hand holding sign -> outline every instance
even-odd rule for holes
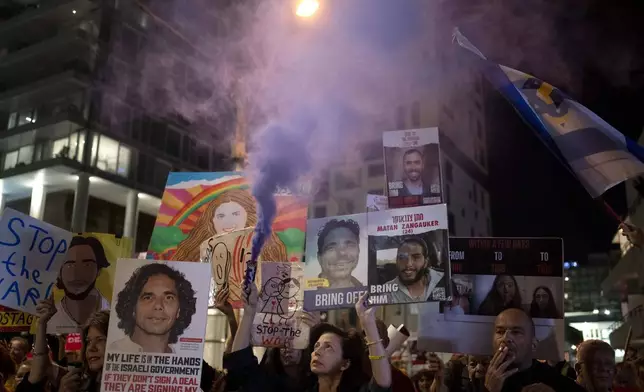
[[[369,304],[369,296],[368,292],[365,292],[358,301],[355,306],[357,314],[364,328],[368,324],[375,324],[375,307],[371,307]]]
[[[40,300],[36,306],[36,313],[39,318],[38,322],[40,327],[46,328],[46,326],[49,321],[57,311],[52,297],[48,298],[49,299]]]
[[[229,289],[227,285],[221,288],[217,293],[215,299],[215,307],[223,313],[224,315],[229,316],[234,315],[233,308],[229,300]]]
[[[244,293],[248,293],[248,295],[242,295],[242,299],[244,304],[244,312],[256,312],[258,301],[258,296],[259,298],[257,287],[254,281],[249,283],[245,282],[244,281],[242,289],[244,290]]]
[[[0,220],[0,303],[14,309],[21,310],[35,315],[37,301],[50,296],[61,265],[68,249],[68,244],[72,236],[71,233],[11,209],[6,208]]]

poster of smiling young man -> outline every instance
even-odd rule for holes
[[[367,288],[368,269],[367,256],[367,235],[366,214],[347,215],[312,219],[307,222],[306,256],[304,270],[304,310],[309,311],[314,311],[343,308],[351,308]]]
[[[132,239],[104,233],[84,233],[73,236],[63,264],[59,272],[54,295],[57,311],[48,324],[48,334],[66,334],[78,332],[89,316],[96,311],[110,308],[112,293],[116,259],[131,257],[132,253]]]
[[[157,385],[170,385],[178,387],[177,391],[184,392],[198,391],[199,386],[207,313],[208,290],[210,282],[210,268],[208,264],[184,262],[153,262],[137,259],[121,259],[117,262],[114,286],[115,299],[112,304],[102,382],[104,391],[154,391]]]
[[[441,305],[440,311],[423,309],[418,318],[424,327],[419,332],[419,342],[433,350],[444,352],[458,352],[475,355],[489,354],[492,349],[492,338],[495,332],[495,320],[497,315],[507,309],[514,308],[523,310],[532,318],[535,328],[536,345],[535,358],[559,361],[564,350],[563,241],[558,238],[452,238],[450,240],[450,254],[453,283],[452,301]]]
[[[397,304],[438,301],[446,301],[450,296],[450,280],[447,208],[445,204],[382,211],[369,213],[367,217],[368,235],[369,288],[372,302],[379,304]]]
[[[436,204],[443,203],[442,190],[439,139],[438,127],[421,129],[391,131],[383,133],[383,142],[386,184],[389,208],[397,208]]]

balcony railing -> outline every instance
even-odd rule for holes
[[[644,306],[639,305],[627,313],[621,320],[616,322],[609,327],[611,344],[616,348],[623,348],[626,342],[628,332],[632,327],[632,339],[635,340],[644,338],[644,329],[642,323],[644,319]]]

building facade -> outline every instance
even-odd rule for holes
[[[185,38],[172,25],[141,3],[131,0],[39,0],[35,1],[4,1],[0,8],[0,207],[8,206],[73,232],[107,232],[136,238],[136,252],[146,251],[169,171],[212,171],[229,170],[230,146],[214,144],[204,129],[226,126],[219,119],[199,119],[199,133],[195,132],[195,126],[163,105],[168,89],[146,75],[151,63],[163,56],[173,69],[173,98],[190,99],[187,90],[194,93],[195,73],[190,66],[198,56]],[[224,317],[214,309],[209,309],[208,328],[204,357],[211,365],[220,367],[227,330]]]
[[[619,230],[616,234],[613,241],[620,248],[620,256],[612,265],[609,273],[600,286],[603,293],[616,293],[620,299],[620,319],[610,327],[610,341],[614,348],[624,349],[627,337],[631,333],[631,346],[640,349],[644,346],[644,254],[642,249],[634,247]],[[644,193],[643,180],[641,177],[626,182],[626,193],[628,212],[627,222],[640,228],[644,228]],[[637,140],[639,144],[644,143],[644,135]]]
[[[137,237],[136,251],[146,250],[167,175],[171,171],[208,171],[221,170],[222,161],[210,145],[201,142],[182,119],[157,112],[152,106],[142,101],[142,91],[149,87],[140,71],[145,60],[156,48],[182,45],[180,37],[136,1],[43,0],[32,2],[8,1],[0,21],[0,153],[1,203],[74,232],[99,231]],[[189,78],[190,70],[179,69]]]

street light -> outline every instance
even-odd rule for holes
[[[320,4],[318,0],[301,0],[298,5],[296,11],[296,15],[300,17],[307,18],[312,16],[316,13],[319,8]]]

